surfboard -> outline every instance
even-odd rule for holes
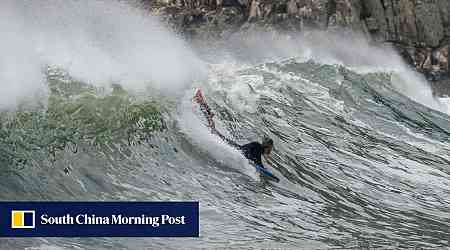
[[[273,174],[273,173],[268,170],[264,168],[259,165],[256,165],[255,167],[258,173],[259,173],[264,177],[270,180],[275,182],[279,182],[281,180]]]

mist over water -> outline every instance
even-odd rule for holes
[[[207,60],[222,65],[230,64],[233,69],[234,64],[245,65],[252,65],[269,61],[276,61],[293,58],[300,62],[311,60],[318,63],[344,66],[361,73],[380,72],[387,72],[392,74],[392,83],[396,90],[423,105],[445,113],[447,112],[447,106],[434,97],[430,86],[425,78],[419,73],[415,72],[413,68],[405,63],[399,54],[389,44],[381,45],[371,44],[363,35],[345,32],[325,32],[312,30],[299,34],[281,34],[274,32],[259,31],[238,33],[223,45],[219,46],[212,52],[213,56],[209,56]],[[207,49],[202,53],[207,54],[212,53]]]
[[[2,56],[0,68],[0,80],[3,89],[0,100],[0,106],[15,106],[21,101],[46,95],[45,71],[48,66],[62,68],[75,78],[99,86],[107,86],[112,83],[119,83],[129,90],[140,91],[150,87],[169,93],[191,85],[193,81],[205,79],[207,67],[203,61],[226,63],[255,63],[294,57],[301,61],[312,60],[326,64],[337,64],[352,68],[360,72],[393,72],[393,83],[397,90],[411,98],[429,107],[446,112],[446,108],[432,96],[432,92],[424,78],[411,70],[394,50],[388,47],[376,47],[369,44],[366,38],[357,35],[335,34],[312,31],[301,34],[282,35],[266,32],[238,33],[229,39],[226,45],[212,48],[207,46],[197,51],[206,56],[200,59],[179,36],[167,30],[158,20],[142,10],[125,2],[113,1],[45,1],[47,2],[6,0],[1,2],[1,13],[4,21],[0,25],[0,29],[7,38],[0,41],[0,48]]]
[[[22,1],[6,0],[0,2],[0,12],[2,19],[0,30],[5,38],[0,41],[0,52],[2,56],[0,63],[0,80],[2,88],[0,95],[0,106],[14,106],[20,101],[30,97],[46,88],[45,71],[48,66],[61,68],[77,79],[98,86],[107,86],[111,83],[119,83],[129,90],[141,91],[149,86],[167,93],[180,90],[191,84],[192,80],[199,78],[204,74],[203,65],[185,42],[160,24],[158,20],[141,10],[123,2],[113,1]]]

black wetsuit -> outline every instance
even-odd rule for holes
[[[261,157],[264,152],[262,145],[258,142],[253,142],[246,144],[239,147],[239,148],[242,152],[246,158],[250,160],[257,165],[262,165],[262,161]]]

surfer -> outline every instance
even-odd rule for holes
[[[262,162],[262,155],[267,161],[271,160],[270,156],[273,148],[273,140],[267,137],[263,138],[262,143],[256,141],[248,143],[249,144],[240,145],[228,138],[227,138],[222,134],[215,128],[215,124],[213,119],[214,115],[206,101],[200,89],[198,89],[193,99],[200,105],[200,109],[207,120],[207,121],[212,133],[217,135],[223,140],[235,148],[241,151],[246,158],[255,164],[256,168],[266,170]],[[277,178],[273,176],[274,178],[279,179]]]

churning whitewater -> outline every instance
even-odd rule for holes
[[[57,1],[49,1],[46,6],[49,16],[35,12],[34,3],[19,4],[13,0],[0,3],[0,13],[6,12],[12,25],[0,25],[22,43],[2,40],[1,46],[6,56],[0,60],[1,99],[0,128],[0,200],[128,201],[200,201],[200,238],[24,238],[0,240],[0,249],[349,249],[390,249],[409,248],[442,249],[450,245],[450,119],[443,104],[433,98],[426,82],[409,69],[387,48],[373,48],[358,39],[332,37],[333,44],[327,44],[320,33],[304,37],[274,38],[267,34],[255,34],[251,37],[238,37],[229,45],[211,54],[205,48],[194,50],[151,17],[146,17],[138,10],[122,3],[104,5],[102,1],[69,1],[69,5],[59,6]],[[217,129],[228,137],[242,144],[269,136],[274,139],[273,166],[268,167],[282,180],[278,183],[268,182],[258,176],[254,169],[240,153],[210,133],[192,100],[194,89],[203,88],[208,102],[214,111]],[[247,48],[246,54],[234,54],[238,47]],[[58,19],[63,27],[54,27],[52,20]]]

